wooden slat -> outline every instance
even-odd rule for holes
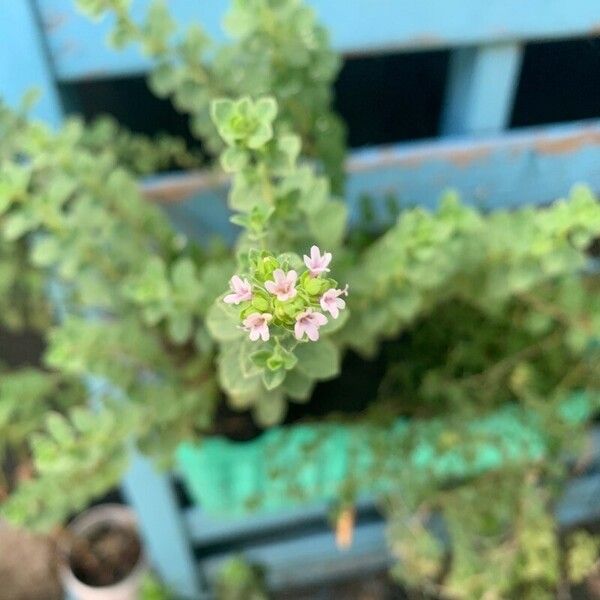
[[[600,34],[600,4],[595,0],[510,0],[373,0],[308,0],[331,33],[334,48],[347,54],[433,49],[493,43],[593,35]],[[109,27],[108,22],[93,24],[74,12],[71,0],[36,0],[41,11],[58,76],[62,81],[140,73],[148,69],[148,62],[133,48],[119,54],[107,49],[104,41]],[[223,40],[219,22],[230,0],[210,0],[199,2],[191,0],[169,0],[169,5],[176,18],[183,24],[198,20],[215,39]],[[149,0],[134,0],[134,14],[141,16]]]
[[[150,460],[134,451],[131,468],[123,479],[122,488],[127,500],[135,510],[139,520],[139,527],[147,549],[149,559],[153,567],[168,587],[183,598],[199,598],[204,588],[196,565],[193,559],[191,544],[182,513],[178,506],[170,479],[166,474],[158,472]]]
[[[286,510],[232,517],[209,516],[200,506],[193,506],[185,511],[186,524],[192,540],[196,546],[209,546],[215,544],[221,544],[263,536],[280,535],[287,530],[300,528],[311,523],[320,523],[326,526],[328,521],[328,514],[331,507],[327,501]],[[372,513],[376,511],[373,498],[368,497],[357,502],[356,509],[359,514]]]
[[[251,562],[265,567],[269,587],[274,590],[287,589],[308,584],[317,585],[322,582],[352,577],[384,569],[393,563],[385,542],[385,524],[381,522],[357,526],[352,546],[346,550],[340,550],[336,547],[334,535],[327,531],[294,538],[265,545],[251,546],[244,549],[243,554]],[[212,557],[201,562],[202,569],[209,581],[214,580],[220,568],[230,555],[225,554]]]
[[[298,535],[285,539],[286,530],[283,523],[280,532],[281,540],[243,546],[243,554],[248,560],[265,568],[269,585],[274,590],[309,584],[314,585],[321,582],[358,576],[386,568],[395,562],[386,544],[385,525],[384,521],[361,524],[359,518],[355,532],[353,544],[349,550],[341,550],[336,547],[333,533],[327,530],[304,535]],[[600,472],[570,481],[556,512],[561,527],[568,528],[594,521],[600,517]],[[229,557],[229,552],[206,557],[199,563],[209,582],[214,579],[220,568]]]
[[[509,123],[521,65],[523,49],[521,44],[498,44],[489,46],[462,48],[455,49],[452,53],[441,127],[442,135],[471,134],[487,134],[501,131],[507,127]]]
[[[406,205],[436,206],[441,193],[448,188],[456,189],[465,202],[487,209],[512,208],[528,204],[542,204],[565,196],[576,182],[586,182],[595,190],[600,190],[600,121],[593,121],[531,128],[473,140],[466,138],[451,138],[437,142],[411,143],[383,149],[367,150],[354,154],[349,164],[348,194],[352,206],[361,194],[379,195],[392,192]],[[354,210],[351,216],[356,223],[359,215]]]
[[[32,112],[36,117],[44,120],[52,125],[58,125],[62,117],[62,109],[56,84],[54,80],[46,50],[35,11],[31,0],[3,1],[0,6],[0,98],[14,108],[19,105],[26,91],[36,87],[41,93],[40,100]]]
[[[359,199],[364,193],[379,199],[392,192],[404,205],[419,205],[434,209],[442,192],[450,188],[458,190],[465,202],[485,208],[515,207],[526,204],[542,204],[567,195],[573,183],[586,182],[596,191],[600,190],[600,120],[541,127],[508,132],[502,135],[485,137],[475,140],[458,137],[439,141],[417,142],[360,150],[352,153],[347,163],[349,176],[346,195],[350,210],[350,222],[356,224],[359,220]],[[219,234],[234,240],[238,229],[228,222],[229,212],[225,205],[226,189],[224,179],[218,180],[216,187],[210,187],[215,177],[196,173],[151,178],[143,184],[145,193],[154,200],[165,202],[176,224],[189,236],[202,238]]]
[[[263,515],[249,515],[244,518],[231,519],[207,516],[199,507],[190,508],[186,514],[187,525],[196,546],[205,551],[200,566],[208,580],[212,580],[231,552],[221,550],[208,556],[205,549],[211,545],[230,546],[235,553],[242,552],[249,560],[265,566],[270,586],[276,589],[353,576],[384,568],[392,563],[385,537],[385,522],[373,520],[372,515],[365,521],[360,515],[373,514],[374,506],[371,498],[364,498],[357,505],[357,521],[353,544],[349,551],[341,551],[336,547],[333,533],[327,524],[328,505],[324,503]],[[600,517],[600,472],[597,468],[600,463],[600,428],[596,427],[589,432],[589,442],[578,463],[584,474],[570,481],[555,511],[561,527],[568,528],[594,521]],[[321,530],[308,529],[309,522],[322,522]],[[442,533],[443,529],[436,520],[433,525],[435,531]],[[261,534],[268,539],[260,542]],[[303,524],[307,526],[306,530],[300,529]]]

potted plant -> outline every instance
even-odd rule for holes
[[[60,567],[62,581],[67,592],[75,598],[82,600],[134,600],[140,597],[140,592],[146,572],[145,560],[141,540],[137,531],[134,513],[125,506],[105,504],[88,510],[80,515],[69,524],[65,538],[64,559]]]
[[[560,539],[552,510],[587,428],[599,405],[596,343],[600,325],[596,275],[587,268],[591,243],[600,233],[600,206],[583,186],[547,208],[486,213],[464,205],[450,193],[435,212],[407,209],[381,232],[364,226],[350,231],[346,204],[333,194],[341,191],[342,128],[331,112],[330,84],[338,63],[312,13],[295,0],[234,2],[227,22],[235,43],[215,50],[196,26],[178,36],[162,5],[153,5],[144,24],[133,21],[122,2],[79,2],[97,15],[111,9],[117,16],[114,42],[138,41],[157,62],[150,84],[192,117],[192,127],[230,179],[228,200],[239,235],[234,247],[182,236],[159,209],[145,200],[135,178],[157,159],[131,160],[131,142],[114,127],[99,145],[80,121],[72,120],[56,133],[4,109],[0,115],[2,174],[0,226],[7,242],[29,241],[29,263],[47,276],[63,318],[49,331],[46,363],[65,378],[86,381],[94,405],[73,407],[48,417],[33,446],[37,478],[15,490],[3,507],[4,514],[24,521],[51,505],[45,490],[73,489],[73,497],[51,506],[63,515],[119,479],[131,442],[169,462],[175,453],[198,501],[234,511],[327,497],[347,508],[364,491],[382,495],[389,521],[390,547],[399,560],[395,573],[410,585],[455,597],[545,597],[592,566],[597,540],[583,532]],[[216,434],[253,435],[269,429],[251,442],[234,444]],[[437,536],[429,525],[440,514],[445,535]],[[216,461],[225,467],[204,486]]]
[[[5,280],[6,288],[2,300],[10,303],[2,319],[3,335],[10,343],[3,349],[2,358],[11,362],[3,368],[0,383],[0,430],[2,434],[0,481],[1,501],[10,516],[34,529],[47,532],[50,547],[62,546],[65,558],[61,565],[62,582],[73,598],[137,599],[138,580],[143,570],[142,544],[134,529],[134,516],[125,506],[111,505],[98,506],[79,516],[66,529],[61,526],[66,511],[81,509],[88,498],[77,490],[75,478],[93,476],[94,465],[88,464],[69,481],[74,493],[66,494],[65,481],[54,483],[49,475],[40,477],[40,470],[44,470],[44,459],[50,472],[54,471],[61,457],[46,444],[46,454],[41,440],[37,436],[44,430],[57,439],[66,434],[61,413],[71,411],[75,415],[84,410],[88,398],[83,385],[75,380],[41,368],[37,363],[42,345],[39,335],[47,325],[50,314],[39,273],[14,257],[19,248],[4,244],[2,256],[5,266],[15,269],[14,278]],[[101,533],[89,541],[86,536],[90,529]],[[48,581],[46,590],[52,595],[52,583]],[[119,535],[116,531],[129,532],[129,536]],[[16,544],[21,538],[14,532]]]

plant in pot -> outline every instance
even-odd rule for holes
[[[135,176],[152,161],[128,158],[130,144],[92,143],[89,131],[76,119],[55,133],[3,110],[3,123],[12,134],[2,137],[2,232],[8,242],[28,241],[30,264],[47,277],[64,317],[49,332],[45,363],[70,380],[86,380],[94,405],[65,410],[48,421],[36,440],[36,479],[11,494],[2,511],[20,521],[44,512],[46,484],[85,500],[119,480],[131,443],[169,463],[176,451],[192,495],[208,509],[235,512],[254,507],[267,510],[324,497],[346,508],[363,492],[379,496],[389,521],[390,547],[399,560],[394,572],[408,585],[449,597],[546,598],[593,566],[597,541],[585,532],[559,532],[553,510],[598,404],[598,336],[600,323],[596,275],[587,269],[589,245],[600,232],[600,208],[589,190],[576,187],[570,197],[545,208],[487,213],[464,206],[452,193],[433,211],[406,209],[386,231],[348,231],[347,208],[330,190],[340,191],[340,122],[331,114],[329,86],[338,64],[311,12],[294,0],[234,2],[228,21],[235,43],[216,51],[195,25],[179,36],[161,5],[154,3],[144,24],[133,22],[123,2],[79,2],[97,15],[108,9],[116,12],[115,42],[139,41],[157,62],[150,85],[192,116],[193,129],[230,177],[229,205],[240,234],[233,249],[223,242],[188,239],[171,226],[167,217],[143,198]],[[241,435],[235,410],[267,432],[244,444],[221,439],[216,434]],[[238,482],[241,468],[253,476]]]
[[[110,484],[106,477],[107,470],[121,459],[111,455],[110,439],[104,439],[105,429],[86,409],[87,394],[79,381],[42,368],[37,362],[40,346],[38,336],[47,323],[48,306],[39,287],[39,274],[21,261],[15,260],[14,251],[20,249],[4,243],[1,261],[11,269],[19,265],[18,275],[9,286],[7,278],[4,299],[11,303],[2,321],[7,344],[2,349],[3,358],[33,361],[34,365],[20,364],[4,365],[0,382],[1,480],[2,505],[8,517],[33,529],[46,532],[50,530],[49,538],[64,556],[60,566],[61,579],[74,598],[107,598],[126,599],[136,597],[140,576],[145,570],[140,540],[131,511],[124,506],[101,505],[88,510],[65,528],[60,525],[68,513],[84,508],[90,494],[95,495],[105,490]],[[87,454],[68,446],[78,434],[92,434],[87,441]],[[66,429],[63,414],[71,414],[74,425],[72,430]],[[74,457],[80,462],[77,468],[60,466],[61,461],[69,462]],[[27,356],[21,356],[13,349],[19,345],[25,348]],[[80,492],[81,480],[91,487],[84,493]],[[52,583],[47,581],[48,597],[53,597]],[[34,306],[36,310],[32,319],[29,314]]]
[[[76,598],[136,598],[141,576],[146,571],[143,550],[132,512],[124,506],[99,505],[81,514],[67,527],[63,526],[69,518],[117,484],[127,463],[127,445],[136,425],[132,415],[116,413],[103,404],[112,400],[79,377],[52,368],[45,359],[49,332],[57,315],[62,291],[56,285],[57,278],[42,267],[51,249],[44,241],[43,220],[48,217],[59,230],[74,216],[60,215],[59,205],[78,189],[77,152],[85,147],[88,169],[98,146],[109,135],[111,160],[133,148],[147,148],[143,163],[138,159],[136,169],[141,172],[150,165],[184,156],[179,141],[163,136],[156,146],[146,138],[121,131],[109,119],[95,122],[86,129],[75,123],[56,137],[38,125],[28,124],[24,112],[12,112],[1,105],[0,116],[2,174],[0,178],[0,203],[15,202],[24,212],[1,216],[0,264],[2,284],[0,320],[2,371],[0,382],[0,487],[2,515],[10,521],[49,535],[59,552],[62,580]],[[81,148],[71,142],[74,130]],[[48,162],[47,151],[58,154]],[[34,229],[39,235],[25,235]]]

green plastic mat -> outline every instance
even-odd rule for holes
[[[548,438],[544,435],[539,415],[512,404],[460,429],[462,438],[455,432],[450,423],[439,420],[423,421],[409,426],[405,420],[398,420],[390,427],[332,424],[296,425],[271,429],[255,440],[241,443],[214,436],[198,444],[182,444],[177,454],[179,468],[190,497],[210,514],[239,515],[251,510],[270,511],[337,498],[345,491],[360,495],[378,493],[398,485],[398,473],[408,471],[419,476],[444,480],[472,476],[511,463],[541,460],[547,452]],[[558,418],[569,424],[577,424],[589,419],[597,403],[584,393],[576,393],[561,405]]]

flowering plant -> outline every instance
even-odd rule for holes
[[[270,326],[275,329],[277,340],[293,335],[298,341],[309,340],[315,343],[319,338],[319,328],[327,324],[328,318],[322,313],[329,313],[330,318],[337,319],[346,305],[344,300],[340,297],[348,295],[347,286],[343,289],[336,289],[337,281],[320,276],[330,270],[327,266],[331,260],[331,253],[325,252],[322,256],[318,246],[312,246],[310,256],[304,256],[304,262],[307,268],[299,277],[295,269],[287,269],[294,257],[284,255],[276,258],[265,252],[249,252],[250,274],[244,279],[235,274],[230,281],[231,292],[222,299],[227,304],[239,305],[242,323],[252,341],[256,341],[260,338],[267,343],[271,338]]]
[[[346,304],[340,296],[347,296],[347,287],[338,290],[336,280],[322,276],[328,272],[332,256],[329,252],[321,253],[317,246],[312,246],[310,256],[304,255],[305,270],[300,274],[292,267],[300,262],[297,255],[287,254],[276,257],[265,251],[251,250],[246,257],[247,273],[243,275],[234,275],[229,282],[231,292],[222,297],[222,303],[236,308],[244,331],[252,342],[263,340],[262,349],[249,353],[249,359],[261,372],[262,380],[267,390],[273,390],[282,384],[286,377],[286,371],[292,371],[299,361],[293,352],[297,344],[308,341],[317,342],[320,337],[320,329],[329,322],[326,312],[332,320],[338,319]]]
[[[360,245],[348,233],[348,207],[331,192],[338,190],[342,158],[339,121],[332,113],[330,83],[339,64],[312,12],[298,0],[235,0],[228,22],[237,42],[214,52],[197,26],[177,37],[162,3],[152,3],[146,23],[134,23],[123,0],[78,0],[97,16],[110,9],[117,14],[115,41],[139,41],[157,62],[151,76],[152,88],[191,116],[193,129],[230,179],[228,202],[238,234],[235,245],[188,238],[173,228],[164,214],[143,197],[135,176],[167,161],[189,164],[180,144],[169,143],[155,157],[130,157],[149,143],[134,136],[114,140],[110,131],[91,132],[72,119],[57,133],[0,107],[0,264],[3,276],[2,318],[21,323],[6,308],[27,307],[47,329],[51,314],[44,302],[22,302],[23,295],[40,294],[58,281],[67,317],[46,333],[45,366],[53,368],[51,389],[46,378],[27,373],[0,386],[0,438],[10,446],[16,438],[23,442],[35,476],[11,489],[1,515],[46,527],[118,482],[133,440],[144,451],[169,460],[180,441],[215,432],[220,402],[249,413],[263,428],[283,422],[289,403],[310,402],[317,383],[340,375],[343,357],[365,383],[365,388],[352,389],[352,369],[345,369],[338,400],[362,409],[371,400],[371,410],[360,412],[360,419],[388,423],[407,415],[407,446],[394,445],[394,436],[374,441],[381,462],[368,471],[377,475],[391,455],[407,457],[426,446],[459,451],[461,440],[476,433],[496,448],[497,438],[478,428],[478,419],[504,406],[536,417],[548,438],[548,456],[447,486],[424,473],[418,480],[408,469],[393,471],[398,484],[388,493],[393,552],[401,559],[397,574],[414,585],[442,587],[454,598],[550,597],[562,569],[553,504],[568,472],[562,460],[583,437],[585,420],[568,424],[560,417],[564,399],[574,390],[600,391],[600,299],[597,280],[585,270],[590,243],[600,235],[600,205],[587,189],[575,188],[570,198],[541,210],[479,212],[448,194],[436,211],[406,210],[382,233],[363,227]],[[450,562],[440,541],[420,522],[433,511],[443,514],[453,554]],[[96,390],[94,411],[77,383],[84,379],[111,383]],[[588,538],[572,548],[592,548],[577,567],[581,574],[593,563],[595,547]],[[340,494],[349,503],[357,486],[349,480]],[[488,542],[500,532],[507,543],[501,548]],[[335,274],[344,284],[329,277],[335,255]],[[22,403],[24,385],[28,396],[37,402]]]

